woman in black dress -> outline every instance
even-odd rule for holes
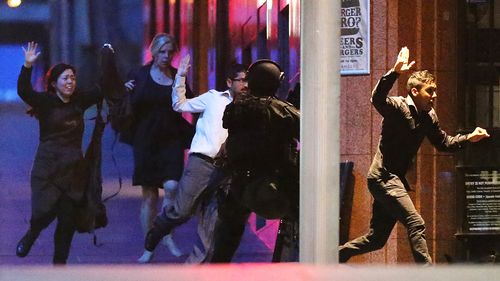
[[[46,75],[47,91],[42,93],[35,92],[32,87],[31,82],[32,65],[41,53],[37,51],[37,43],[29,42],[27,49],[23,48],[25,56],[25,61],[18,79],[18,93],[22,100],[32,107],[39,122],[39,144],[31,173],[31,195],[32,213],[30,221],[30,228],[17,245],[16,254],[20,257],[25,257],[29,252],[34,242],[42,231],[57,217],[58,222],[54,235],[54,247],[53,264],[65,264],[68,257],[72,239],[75,231],[74,219],[75,203],[82,199],[84,188],[75,181],[78,165],[83,157],[81,148],[84,129],[84,111],[102,98],[99,88],[87,93],[76,92],[76,72],[73,66],[61,63],[53,66]]]
[[[175,195],[178,181],[182,175],[184,162],[184,150],[188,147],[194,131],[191,125],[183,118],[181,114],[173,111],[171,98],[172,88],[176,71],[171,65],[172,58],[177,50],[177,46],[173,37],[164,33],[156,35],[151,42],[150,49],[153,59],[152,61],[139,69],[131,72],[125,84],[126,88],[131,92],[131,100],[134,122],[132,126],[130,142],[133,147],[134,163],[133,185],[141,185],[143,197],[140,216],[141,224],[144,234],[151,228],[153,219],[158,212],[157,207],[160,187],[164,189],[164,194],[163,206],[169,205]],[[173,255],[178,256],[182,254],[176,246],[171,236],[167,236],[163,241]],[[151,253],[144,253],[137,261],[141,263],[148,263],[152,257]]]

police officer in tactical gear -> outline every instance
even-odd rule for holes
[[[269,219],[283,219],[280,228],[292,225],[298,226],[299,183],[297,142],[299,137],[299,112],[292,104],[276,99],[275,94],[279,87],[284,75],[277,63],[267,59],[257,61],[248,68],[247,75],[249,93],[239,97],[226,107],[223,119],[223,127],[228,129],[228,136],[224,148],[224,167],[231,178],[230,186],[219,203],[219,220],[216,226],[214,252],[210,262],[230,262],[240,242],[248,216],[252,212]],[[282,239],[278,238],[277,249],[273,261],[281,260]],[[298,232],[290,235],[297,238]],[[296,256],[288,259],[295,260]]]

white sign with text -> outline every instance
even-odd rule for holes
[[[340,45],[341,73],[342,75],[357,74],[370,74],[370,0],[341,0],[341,40]]]

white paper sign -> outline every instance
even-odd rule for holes
[[[341,0],[341,40],[340,44],[341,74],[345,75],[354,74],[370,74],[370,0]]]

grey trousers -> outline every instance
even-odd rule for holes
[[[193,250],[186,262],[191,263],[202,263],[213,251],[213,237],[214,229],[217,218],[217,206],[214,194],[216,190],[216,186],[211,184],[217,181],[219,172],[215,166],[211,162],[193,155],[190,155],[182,176],[179,182],[177,194],[172,203],[164,207],[161,212],[155,219],[154,223],[163,230],[165,235],[170,233],[176,227],[184,223],[196,214],[199,218],[198,225],[198,236],[195,242]]]
[[[397,221],[401,222],[407,230],[412,252],[415,262],[428,264],[432,263],[425,238],[425,226],[424,221],[417,211],[402,182],[396,175],[391,175],[389,179],[385,181],[381,180],[373,180],[369,179],[368,184],[369,189],[374,199],[372,210],[372,216],[368,233],[346,243],[339,248],[339,258],[340,262],[346,262],[350,257],[381,249],[386,243]]]

